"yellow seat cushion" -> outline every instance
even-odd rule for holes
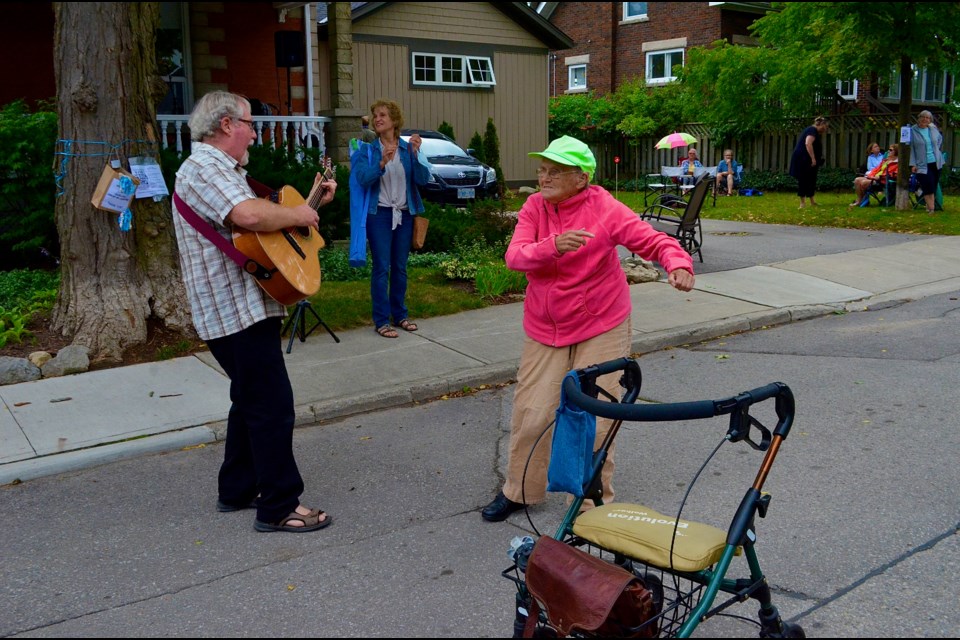
[[[597,546],[664,569],[670,569],[670,548],[675,519],[661,514],[645,506],[626,503],[611,503],[583,512],[574,522],[573,533]],[[712,526],[695,522],[680,520],[676,529],[676,543],[673,550],[673,569],[686,572],[695,572],[711,566],[719,560],[726,545],[726,532]],[[742,550],[738,547],[735,554],[740,555]]]

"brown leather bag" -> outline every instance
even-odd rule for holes
[[[413,216],[413,230],[411,242],[411,248],[418,251],[424,247],[429,221],[421,214],[419,215]]]
[[[648,638],[656,636],[658,630],[653,598],[640,579],[619,567],[545,535],[538,540],[530,557],[526,571],[526,586],[532,596],[523,637],[532,637],[539,615],[539,602],[543,606],[549,624],[562,636],[568,636],[573,629],[602,637]]]

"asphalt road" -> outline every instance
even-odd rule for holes
[[[363,415],[295,431],[296,450],[307,485],[304,503],[328,510],[337,521],[323,532],[296,535],[255,533],[250,512],[219,514],[214,509],[216,471],[223,452],[218,444],[124,461],[1,488],[0,637],[124,636],[137,637],[506,637],[511,631],[514,587],[500,575],[511,538],[532,531],[522,512],[499,524],[483,522],[477,512],[498,489],[512,401],[512,385],[470,395]],[[766,485],[773,498],[768,518],[758,521],[758,552],[783,615],[803,625],[809,637],[951,637],[960,624],[956,587],[960,558],[957,530],[960,513],[956,381],[960,379],[960,291],[892,307],[821,318],[649,354],[639,359],[644,375],[643,398],[658,401],[716,399],[774,381],[786,382],[797,396],[797,420]],[[617,500],[643,503],[666,513],[676,509],[692,477],[726,432],[724,419],[672,424],[628,424],[617,441]],[[684,508],[683,516],[725,528],[762,458],[744,444],[726,444],[701,474]],[[540,531],[552,531],[560,521],[565,499],[554,494],[529,514]],[[698,636],[743,637],[757,632],[736,621],[710,620],[698,629]]]

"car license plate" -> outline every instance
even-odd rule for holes
[[[457,195],[458,199],[475,199],[475,189],[471,188],[461,188],[457,190]]]

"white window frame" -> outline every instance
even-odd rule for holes
[[[843,99],[855,100],[858,93],[858,80],[854,79],[855,80],[837,80],[837,92]],[[850,86],[852,89],[852,93],[843,93],[844,85]]]
[[[913,68],[914,72],[912,80],[913,92],[912,102],[928,104],[945,104],[947,100],[946,90],[947,84],[947,71],[929,71],[925,68],[921,69]],[[892,69],[889,78],[890,82],[886,92],[882,97],[883,99],[900,101],[900,76],[899,69]],[[941,86],[941,95],[931,100],[925,99],[928,81],[934,74],[939,75]]]
[[[631,22],[648,21],[649,3],[645,3],[647,11],[643,13],[630,14],[628,5],[636,3],[622,2],[622,22],[626,23]]]
[[[497,85],[491,57],[436,53],[413,51],[411,55],[411,72],[412,84],[416,86],[482,87],[491,87]],[[418,72],[428,75],[432,75],[433,79],[418,79]],[[456,60],[460,62],[459,70],[451,63]],[[418,57],[422,58],[422,63],[418,65]],[[445,73],[451,77],[445,81]]]
[[[568,66],[568,86],[567,93],[583,92],[587,91],[587,64],[576,64]],[[582,71],[582,76],[583,80],[582,85],[575,85],[574,82],[578,71]]]
[[[496,85],[496,81],[491,57],[466,56],[467,69],[470,77],[470,84],[487,87]],[[480,68],[475,70],[473,63],[479,63]]]
[[[685,64],[685,48],[678,48],[674,49],[665,49],[646,52],[645,77],[646,83],[649,85],[666,84],[676,80],[676,76],[673,72],[673,65],[670,59],[672,55],[679,52],[681,55],[681,69]],[[665,57],[665,65],[666,76],[656,78],[652,77],[652,57],[661,55]]]

